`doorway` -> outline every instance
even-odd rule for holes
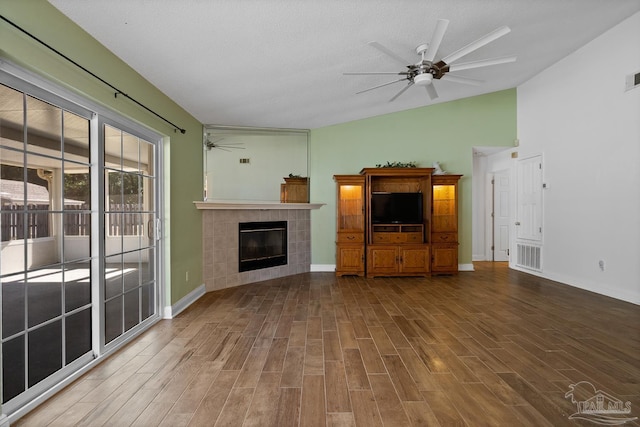
[[[510,219],[513,211],[511,196],[513,194],[511,174],[513,162],[511,155],[513,147],[473,147],[472,201],[473,261],[509,261],[510,252],[510,234],[512,222]]]
[[[509,244],[510,208],[511,204],[510,199],[510,170],[503,170],[493,174],[492,181],[492,211],[491,215],[492,229],[492,261],[509,261]]]

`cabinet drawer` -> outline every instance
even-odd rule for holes
[[[457,233],[434,233],[432,236],[432,243],[456,243],[457,241]]]
[[[423,243],[423,238],[421,232],[391,233],[378,232],[373,234],[373,243]]]
[[[413,232],[409,233],[404,233],[406,237],[405,240],[408,243],[423,243],[423,237],[421,232]]]
[[[401,243],[405,241],[404,236],[400,233],[382,233],[378,232],[373,234],[373,243]]]
[[[364,234],[362,233],[338,233],[337,235],[337,239],[339,243],[360,243],[364,242]]]

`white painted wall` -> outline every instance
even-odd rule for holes
[[[490,238],[486,233],[486,226],[485,228],[488,200],[487,200],[486,175],[487,175],[486,168],[487,156],[474,150],[473,161],[472,186],[472,248],[472,261],[484,261],[489,260],[485,252],[485,247]]]
[[[228,200],[249,200],[278,201],[280,197],[280,184],[284,182],[283,177],[287,177],[290,173],[302,176],[308,176],[307,158],[308,154],[306,133],[224,134],[218,131],[210,131],[225,138],[219,144],[239,144],[237,149],[229,148],[225,151],[220,149],[205,150],[205,167],[207,191],[207,200],[217,199]],[[240,158],[250,158],[250,163],[240,163]]]
[[[522,85],[518,89],[518,131],[520,158],[536,154],[544,154],[544,179],[549,188],[543,192],[544,218],[543,276],[555,280],[616,298],[640,304],[640,159],[640,88],[625,92],[625,75],[640,72],[640,12],[615,27]],[[601,271],[598,265],[599,260],[605,260],[605,270]]]

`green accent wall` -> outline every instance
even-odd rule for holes
[[[66,87],[128,118],[138,122],[164,136],[165,174],[164,230],[166,239],[165,278],[167,285],[167,304],[173,304],[203,283],[202,276],[202,235],[201,215],[191,202],[202,199],[202,152],[202,124],[184,110],[45,0],[0,1],[0,14],[72,59],[129,95],[187,131],[184,135],[160,119],[123,97],[114,97],[114,91],[22,33],[4,21],[0,21],[0,57],[36,73],[55,83]],[[185,280],[189,271],[189,282]]]
[[[464,175],[460,182],[459,232],[460,236],[459,264],[468,264],[472,263],[472,187],[472,146],[497,146],[512,147],[516,136],[516,89],[511,89],[478,96],[311,130],[310,136],[310,201],[327,203],[320,210],[312,211],[312,264],[335,264],[335,236],[336,204],[335,183],[332,177],[336,174],[358,174],[362,168],[390,162],[417,162],[419,167],[431,167],[434,161],[439,161],[445,171]]]

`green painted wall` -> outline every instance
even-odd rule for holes
[[[516,135],[516,89],[503,91],[346,123],[312,130],[310,134],[310,153],[311,201],[327,203],[322,209],[312,212],[312,264],[335,264],[335,184],[332,178],[333,174],[358,174],[363,167],[371,167],[391,161],[409,162],[414,160],[420,167],[431,167],[434,161],[439,161],[446,171],[465,175],[460,182],[461,189],[459,230],[460,236],[459,263],[468,265],[472,260],[472,221],[471,202],[472,146],[512,146]]]
[[[64,85],[101,104],[165,136],[165,234],[167,238],[165,271],[169,291],[168,302],[173,304],[202,283],[201,215],[191,202],[202,199],[202,125],[195,119],[66,17],[45,0],[2,0],[0,4],[0,14],[79,63],[113,85],[174,123],[187,130],[186,134],[176,133],[172,127],[123,97],[115,98],[112,90],[3,21],[0,21],[0,56],[37,73],[58,84]],[[186,271],[190,276],[186,282]]]

